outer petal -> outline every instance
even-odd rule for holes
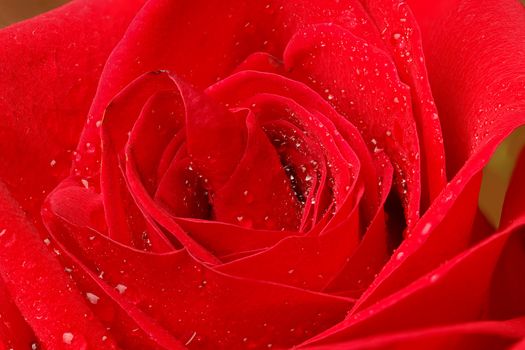
[[[521,35],[525,22],[525,11],[520,4],[504,1],[501,6],[494,1],[477,2],[468,1],[440,3],[435,9],[427,3],[414,1],[416,17],[420,19],[432,86],[443,121],[445,144],[448,151],[449,175],[456,175],[414,229],[414,235],[406,239],[398,252],[385,267],[363,299],[356,304],[358,308],[372,300],[364,301],[372,295],[375,302],[417,277],[469,246],[473,239],[470,227],[473,213],[466,212],[461,208],[475,208],[477,201],[477,185],[482,167],[486,164],[497,146],[516,128],[525,123],[525,64],[518,60],[520,55],[514,53],[525,51],[525,38]],[[485,45],[482,35],[493,40],[494,45]],[[465,11],[476,14],[465,15]],[[465,225],[459,230],[458,224]],[[466,27],[466,23],[474,28]]]
[[[439,111],[443,132],[449,176],[454,175],[470,156],[477,152],[492,139],[501,139],[508,131],[525,122],[525,37],[522,32],[525,27],[525,8],[516,0],[451,0],[435,2],[420,0],[410,0],[410,4],[420,25],[429,75],[433,94]]]
[[[0,30],[0,77],[0,177],[12,192],[13,196],[28,210],[37,210],[44,193],[52,189],[58,179],[64,176],[69,166],[72,154],[92,99],[103,64],[132,17],[143,1],[139,0],[111,0],[107,1],[75,1],[68,5],[34,19]]]
[[[5,281],[5,285],[16,305],[41,342],[46,348],[61,349],[69,343],[78,348],[89,347],[99,348],[104,346],[110,349],[115,348],[115,344],[106,335],[106,330],[98,321],[88,307],[86,299],[67,276],[61,266],[46,248],[43,242],[39,239],[36,231],[21,211],[3,184],[0,181],[0,277]]]
[[[509,250],[505,248],[511,245],[513,239],[521,236],[525,218],[523,214],[512,226],[494,235],[442,265],[421,278],[378,303],[349,317],[344,321],[310,340],[306,343],[328,343],[368,336],[382,332],[412,329],[465,322],[472,322],[480,319],[487,304],[495,301],[487,291],[502,272],[496,268],[499,261],[507,257]],[[517,337],[525,331],[525,324],[522,322],[517,325]],[[514,278],[519,278],[521,270],[518,266],[512,269]]]
[[[137,331],[122,322],[121,317],[111,317],[102,321],[118,334],[119,328],[126,336],[121,340],[124,346],[128,335],[133,336],[133,332],[149,334],[158,345],[167,344],[157,335],[168,334],[195,348],[214,348],[223,349],[240,348],[244,346],[257,348],[269,345],[277,347],[290,346],[306,339],[312,335],[341,320],[352,303],[351,299],[311,292],[278,284],[236,277],[221,273],[194,259],[184,250],[162,254],[152,254],[125,247],[92,230],[82,228],[67,222],[67,218],[57,216],[49,222],[54,228],[53,233],[60,244],[62,256],[79,270],[79,274],[88,276],[81,283],[92,290],[96,290],[100,299],[96,307],[106,308],[105,314],[125,310],[137,325]],[[120,285],[126,288],[119,294],[112,292],[110,287]],[[154,320],[147,329],[143,323],[136,322],[145,319]],[[103,280],[96,277],[95,270],[104,271]],[[48,209],[53,212],[53,205]]]
[[[458,350],[471,349],[485,349],[489,350],[500,349],[506,349],[523,337],[524,331],[525,317],[504,321],[484,321],[456,324],[438,327],[433,327],[402,332],[384,334],[322,346],[306,347],[311,350],[339,350],[362,349],[400,349],[407,350],[430,349],[454,349]]]
[[[3,280],[0,277],[0,349],[4,349],[3,345],[7,348],[29,348],[31,344],[35,342],[36,338],[33,332],[27,323],[26,323],[11,297]]]

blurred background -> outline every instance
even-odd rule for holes
[[[520,151],[525,143],[525,126],[515,132],[501,145],[484,170],[484,176],[479,199],[479,206],[491,223],[496,227],[499,222],[501,209],[508,183],[518,155]],[[52,9],[68,2],[70,0],[0,0],[0,28],[8,25],[34,16],[38,14]],[[106,1],[104,0],[91,0],[94,1]],[[524,5],[525,0],[520,0]]]
[[[0,27],[4,27],[15,22],[31,17],[66,3],[69,0],[0,0]]]

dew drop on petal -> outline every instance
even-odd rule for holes
[[[62,336],[63,342],[66,344],[71,344],[73,340],[74,336],[73,334],[69,332],[64,332]]]
[[[432,226],[432,224],[430,223],[426,223],[422,229],[421,233],[423,234],[421,235],[425,235],[428,234]]]
[[[126,286],[122,284],[117,284],[115,288],[116,288],[119,293],[122,294],[127,290],[127,286]]]
[[[95,149],[96,150],[94,145],[89,142],[88,143],[87,141],[86,146],[87,153],[91,153],[89,154],[95,153]]]
[[[97,304],[99,299],[101,299],[96,295],[92,293],[88,292],[87,291],[86,296],[88,300],[91,304]]]
[[[189,339],[188,339],[184,345],[187,346],[195,339],[197,333],[195,332],[193,332]]]

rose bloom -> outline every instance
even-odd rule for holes
[[[497,227],[489,223],[478,207],[482,170],[499,144],[525,121],[525,9],[517,0],[451,0],[430,2],[421,0],[281,0],[247,1],[211,0],[78,0],[51,12],[0,31],[0,349],[285,349],[476,349],[525,348],[525,185],[525,156],[518,159]]]

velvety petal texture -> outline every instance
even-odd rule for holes
[[[525,336],[525,207],[522,202],[525,154],[518,159],[505,200],[500,227],[492,227],[477,207],[483,169],[499,144],[525,121],[525,8],[515,0],[450,0],[432,3],[416,0],[200,1],[102,1],[77,0],[57,10],[0,31],[1,114],[0,135],[0,348],[65,349],[256,349],[280,348],[333,349],[499,349],[523,347]]]

